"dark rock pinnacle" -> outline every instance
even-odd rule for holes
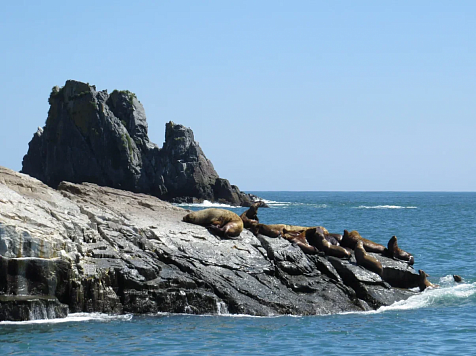
[[[162,148],[149,141],[145,110],[134,93],[114,90],[110,95],[105,91],[96,91],[95,86],[69,79],[63,88],[54,87],[49,98],[50,108],[45,126],[37,131],[30,142],[28,152],[23,159],[22,172],[34,177],[55,189],[62,180],[75,183],[88,182],[134,192],[146,193],[171,202],[201,202],[205,200],[249,207],[254,197],[244,193],[225,179],[219,177],[212,164],[206,157],[194,137],[192,130],[172,122],[166,124],[165,142]]]

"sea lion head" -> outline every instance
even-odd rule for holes
[[[313,246],[318,246],[317,244],[318,240],[319,240],[317,235],[316,228],[315,227],[305,230],[304,233],[305,237],[309,244]]]
[[[393,235],[389,241],[388,240],[388,245],[387,245],[390,250],[390,246],[395,246],[393,245],[397,243],[397,238],[394,234],[394,237]]]
[[[304,231],[306,237],[311,236],[313,236],[316,232],[317,231],[316,227],[312,227],[314,228],[310,228]]]
[[[184,216],[183,219],[184,222],[194,223],[195,221],[195,217],[193,213],[194,212],[190,213]]]
[[[253,213],[257,213],[259,207],[263,206],[263,202],[261,201],[260,201],[253,203],[250,207],[250,211],[255,212]]]
[[[420,276],[424,279],[427,279],[425,278],[430,276],[427,274],[427,273],[420,269],[418,272]]]

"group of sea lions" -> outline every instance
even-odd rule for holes
[[[245,227],[256,236],[259,234],[274,238],[281,237],[298,246],[305,254],[316,254],[320,251],[327,255],[349,260],[353,250],[357,264],[377,274],[382,277],[383,273],[382,264],[374,257],[367,252],[378,253],[390,258],[407,262],[410,266],[414,264],[414,256],[398,247],[397,236],[392,236],[388,242],[387,247],[362,237],[357,231],[344,231],[343,235],[334,233],[329,233],[327,229],[321,226],[309,227],[281,224],[273,224],[269,225],[260,223],[257,213],[259,207],[264,206],[262,202],[258,201],[252,204],[250,208],[239,216],[235,213],[226,209],[211,208],[192,212],[183,217],[183,221],[200,225],[207,227],[212,233],[226,239],[238,237]],[[429,287],[438,287],[427,280],[427,274],[419,269],[420,280],[419,287],[421,291]]]

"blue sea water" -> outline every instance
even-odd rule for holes
[[[73,314],[61,320],[16,323],[0,322],[0,351],[2,355],[148,355],[156,354],[173,355],[203,354],[208,355],[366,355],[476,355],[476,266],[474,248],[476,225],[476,193],[362,192],[252,192],[268,201],[270,209],[260,208],[258,214],[261,222],[303,225],[322,225],[332,232],[357,229],[363,236],[383,244],[393,235],[397,235],[400,248],[415,254],[415,269],[423,269],[430,275],[429,280],[441,287],[427,290],[407,300],[375,311],[321,316],[288,316],[258,317],[221,315],[215,316],[174,315],[166,314],[143,316],[110,316],[98,314]],[[452,274],[460,274],[465,280],[458,285],[453,281]],[[186,206],[196,210],[210,205]],[[245,209],[228,207],[239,214]]]

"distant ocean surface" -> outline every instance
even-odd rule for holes
[[[288,316],[257,317],[221,315],[217,316],[172,315],[166,314],[143,316],[110,316],[98,314],[73,314],[62,320],[15,323],[0,322],[0,350],[2,355],[192,355],[197,353],[207,355],[357,355],[476,355],[476,193],[362,192],[252,192],[268,201],[271,209],[259,208],[258,215],[262,223],[282,223],[311,226],[323,225],[331,232],[342,233],[344,229],[357,230],[365,237],[385,245],[392,235],[396,235],[401,248],[415,255],[415,270],[423,269],[430,275],[429,280],[440,285],[438,289],[428,290],[405,301],[371,312],[321,316],[292,317]],[[452,274],[462,275],[464,281],[458,285],[453,281]],[[202,204],[198,206],[183,206],[194,211],[214,204]],[[241,214],[246,208],[224,207]]]

